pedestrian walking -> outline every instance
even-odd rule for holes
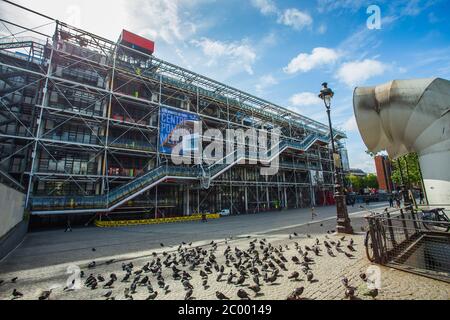
[[[72,232],[71,224],[70,221],[70,217],[67,218],[67,223],[66,228],[64,232],[66,233],[67,232]]]
[[[392,195],[390,195],[389,198],[389,202],[390,208],[393,208],[394,206],[394,200]]]
[[[397,208],[401,208],[401,202],[400,195],[397,195],[396,200],[396,206]]]
[[[317,218],[317,214],[315,213],[315,209],[313,206],[311,209],[311,218],[313,221],[316,216]]]
[[[420,204],[424,204],[424,195],[422,190],[420,190],[419,196]]]
[[[202,213],[202,223],[207,223],[207,218],[206,213]]]

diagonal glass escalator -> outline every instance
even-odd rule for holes
[[[283,139],[263,156],[255,152],[240,153],[236,150],[218,161],[206,167],[190,167],[162,165],[149,171],[143,175],[126,184],[114,189],[107,194],[99,196],[57,197],[33,197],[30,199],[31,209],[34,212],[51,212],[55,211],[68,213],[73,212],[87,211],[100,212],[108,212],[115,209],[168,179],[184,179],[199,180],[204,188],[209,188],[211,182],[219,176],[243,160],[257,160],[264,164],[270,164],[275,158],[288,149],[307,151],[318,141],[329,143],[329,136],[325,136],[317,134],[311,134],[301,142],[294,140]]]

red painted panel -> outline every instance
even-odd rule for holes
[[[123,30],[121,36],[120,43],[131,47],[132,48],[140,51],[144,51],[152,55],[155,49],[155,43],[152,41],[130,32],[126,30]]]

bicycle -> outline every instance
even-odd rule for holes
[[[383,223],[376,223],[374,227],[378,229],[376,230],[370,230],[370,226],[369,228],[366,232],[364,243],[365,248],[367,257],[370,262],[375,262],[376,259],[374,249],[374,243],[379,241],[376,240],[378,239],[373,239],[372,236],[372,231],[374,235],[376,238],[376,234],[380,234],[385,235]],[[370,217],[374,217],[376,215],[380,215],[380,213],[377,213],[368,209],[363,206],[359,207],[370,213]],[[381,246],[385,246],[386,244],[386,239],[383,237]],[[388,209],[385,209],[384,212],[387,212]]]
[[[436,208],[429,210],[423,210],[421,215],[422,223],[425,228],[430,231],[436,231],[436,228],[439,228],[438,231],[445,230],[445,232],[450,232],[450,220],[445,212],[445,208]]]

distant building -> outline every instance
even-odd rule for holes
[[[393,170],[391,161],[390,160],[387,156],[376,156],[375,159],[375,163],[377,174],[378,181],[380,190],[384,190],[387,192],[392,192],[394,189],[394,184],[392,180],[392,174]]]
[[[358,177],[366,177],[367,175],[367,173],[360,169],[350,169],[349,171],[349,175],[352,175]]]

